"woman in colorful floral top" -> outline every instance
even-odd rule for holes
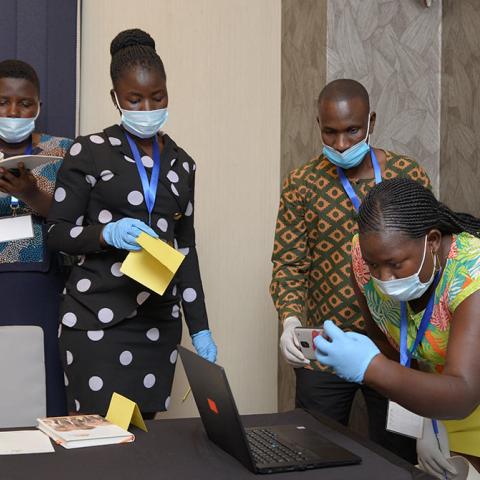
[[[6,220],[11,217],[14,209],[17,215],[31,215],[34,237],[0,242],[0,290],[2,294],[2,306],[0,316],[0,325],[37,325],[43,329],[44,335],[48,415],[62,415],[66,413],[64,383],[58,348],[58,311],[63,282],[57,258],[48,254],[46,248],[45,218],[51,205],[56,176],[61,162],[55,159],[31,171],[21,167],[15,172],[0,168],[0,217]],[[19,60],[4,60],[0,64],[0,156],[6,157],[27,154],[63,157],[71,144],[71,140],[33,132],[40,108],[38,76],[31,66]],[[2,228],[9,229],[3,221]]]
[[[413,180],[398,178],[381,182],[370,191],[361,206],[358,219],[359,231],[352,244],[352,267],[354,287],[366,322],[370,339],[361,334],[345,333],[327,321],[324,326],[328,338],[316,341],[318,361],[333,367],[339,375],[352,381],[364,382],[410,411],[425,417],[423,435],[416,443],[420,466],[439,478],[444,478],[445,471],[455,471],[447,459],[453,451],[465,456],[478,468],[480,461],[480,359],[478,352],[480,336],[480,219],[454,212],[436,200],[432,192]],[[444,422],[433,422],[429,419],[449,420]],[[415,350],[414,342],[418,339],[419,343]],[[407,367],[412,358],[412,369]],[[435,424],[440,432],[435,435]],[[422,336],[423,325],[426,329]]]

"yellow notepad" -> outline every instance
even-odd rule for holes
[[[162,296],[183,261],[185,256],[162,240],[154,238],[142,232],[137,239],[138,244],[143,248],[139,251],[133,251],[129,253],[120,268],[121,272]]]

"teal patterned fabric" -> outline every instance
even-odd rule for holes
[[[19,208],[17,211],[17,215],[31,214],[33,219],[34,238],[7,242],[0,242],[0,270],[8,269],[17,266],[24,270],[30,264],[40,264],[45,262],[45,242],[44,219],[24,203],[20,202]],[[37,143],[33,145],[33,154],[63,157],[73,142],[69,139],[60,137],[56,137],[44,134],[40,134],[39,138]],[[40,189],[53,194],[56,177],[61,161],[53,161],[40,166],[32,171],[33,175],[37,178],[37,182]],[[10,196],[2,196],[0,199],[0,217],[11,215]]]

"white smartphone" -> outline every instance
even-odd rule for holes
[[[315,346],[313,342],[314,338],[319,335],[323,335],[323,328],[311,328],[297,327],[294,331],[300,345],[300,348],[305,357],[310,360],[316,360],[315,353]]]

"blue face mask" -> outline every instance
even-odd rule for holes
[[[349,148],[343,152],[340,152],[329,146],[324,144],[323,149],[323,153],[329,161],[340,168],[347,169],[353,168],[359,165],[369,151],[370,147],[367,141],[369,135],[370,119],[370,114],[369,112],[368,117],[367,133],[364,139]]]
[[[434,266],[432,274],[429,280],[425,283],[421,282],[419,275],[424,263],[426,252],[427,237],[425,237],[425,246],[422,260],[418,271],[414,274],[407,277],[385,281],[380,280],[372,275],[372,279],[374,283],[382,293],[398,301],[409,301],[420,298],[428,289],[432,283],[434,279],[436,268],[436,258],[434,255]]]
[[[35,122],[40,112],[40,108],[39,106],[35,117],[25,118],[0,117],[0,138],[8,143],[17,143],[21,142],[30,136],[34,130],[35,126]]]
[[[130,133],[141,138],[150,138],[156,135],[168,119],[168,112],[167,108],[162,109],[141,111],[125,110],[120,107],[116,93],[114,92],[118,108],[121,110],[122,114],[121,122],[124,128]]]

